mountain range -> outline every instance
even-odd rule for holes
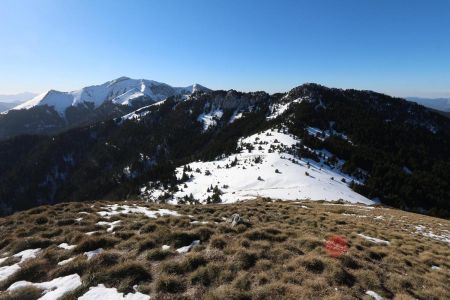
[[[159,101],[171,96],[186,96],[197,90],[209,90],[203,86],[196,84],[186,87],[173,87],[167,84],[145,79],[131,79],[127,77],[122,77],[99,85],[90,86],[71,92],[63,92],[50,90],[12,108],[0,116],[0,139],[20,134],[44,134],[60,132],[65,129],[81,125],[88,125],[96,122],[123,115],[141,106]]]
[[[450,120],[418,104],[374,92],[330,88],[315,84],[303,84],[285,93],[270,94],[263,92],[213,91],[198,85],[182,88],[175,88],[151,81],[120,78],[104,84],[69,93],[51,92],[30,101],[19,110],[11,110],[0,118],[0,125],[16,116],[16,121],[27,134],[14,136],[14,132],[4,133],[0,146],[0,213],[5,214],[43,204],[103,199],[144,199],[149,201],[169,203],[227,203],[258,197],[266,197],[283,199],[342,200],[370,204],[381,203],[403,209],[441,216],[449,216],[450,179]],[[64,99],[64,105],[53,105],[57,95]],[[61,123],[57,130],[49,125],[49,119]],[[30,127],[33,122],[41,126],[39,131]],[[81,116],[77,121],[74,117],[75,111]]]

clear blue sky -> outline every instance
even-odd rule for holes
[[[48,89],[71,90],[125,76],[158,80],[172,85],[181,86],[197,82],[214,89],[263,90],[270,92],[285,91],[305,82],[315,82],[334,87],[368,89],[403,96],[411,95],[437,97],[450,95],[450,1],[380,0],[289,1],[199,0],[184,1],[92,0],[2,0],[0,11],[0,94],[28,91],[41,92]]]

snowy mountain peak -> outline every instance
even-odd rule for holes
[[[68,92],[63,92],[52,90],[37,96],[26,102],[13,108],[14,110],[27,109],[37,106],[42,106],[46,105],[53,108],[62,115],[68,107],[81,105],[87,103],[92,103],[97,107],[109,101],[115,104],[124,105],[129,105],[135,100],[139,98],[144,98],[150,101],[157,102],[176,95],[188,95],[196,91],[208,91],[208,89],[198,84],[196,84],[186,87],[173,87],[167,84],[151,80],[141,79],[133,79],[123,76],[100,85],[96,85],[85,87],[79,90]]]

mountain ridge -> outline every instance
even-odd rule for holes
[[[63,92],[52,90],[41,94],[28,101],[0,114],[0,140],[23,134],[55,134],[74,127],[87,125],[125,115],[143,106],[160,101],[175,95],[185,97],[193,92],[210,90],[197,83],[186,87],[173,87],[167,84],[151,80],[141,79],[133,79],[126,77],[121,77],[98,85],[90,86],[71,92]]]
[[[334,184],[331,180],[341,180],[342,176],[349,179],[339,185],[347,187],[369,199],[379,199],[382,203],[407,210],[422,211],[432,215],[448,216],[450,209],[447,201],[450,188],[446,178],[450,177],[450,121],[420,105],[374,92],[336,89],[311,84],[297,87],[285,94],[268,94],[264,92],[244,93],[232,90],[224,91],[195,92],[187,97],[179,95],[170,97],[156,105],[147,105],[125,117],[121,113],[115,118],[72,129],[52,136],[20,136],[0,142],[0,199],[4,199],[0,206],[3,214],[45,203],[54,203],[66,200],[80,201],[98,199],[124,199],[140,196],[142,187],[162,190],[154,201],[168,202],[176,200],[173,196],[179,191],[190,187],[189,181],[191,174],[193,182],[202,182],[202,177],[187,171],[185,176],[177,169],[199,160],[212,165],[222,158],[233,158],[245,149],[255,149],[254,155],[272,157],[271,153],[278,153],[275,164],[282,162],[284,157],[295,161],[296,169],[311,167],[318,171],[330,169],[335,175],[314,176],[312,170],[296,171],[298,181],[313,184],[318,179]],[[241,139],[269,130],[284,130],[298,141],[287,148],[274,140],[269,142],[269,149],[256,140],[239,144]],[[276,166],[269,175],[245,176],[249,187],[285,187],[289,182],[277,182],[276,168],[281,172],[289,171]],[[189,194],[180,194],[182,201],[207,201],[203,197],[217,197],[225,187],[216,183],[219,187],[204,186],[200,194],[191,198]],[[246,156],[237,168],[262,167],[260,159],[253,163]],[[260,145],[267,153],[258,154]],[[230,186],[229,191],[241,188]],[[204,176],[206,168],[199,168]]]
[[[32,99],[13,108],[14,110],[27,109],[37,106],[47,105],[55,108],[57,112],[62,113],[70,106],[76,106],[88,103],[93,103],[96,108],[105,102],[110,101],[116,104],[129,105],[133,99],[141,97],[147,97],[156,102],[171,96],[191,93],[196,90],[209,90],[199,84],[195,84],[185,87],[173,87],[165,83],[144,79],[133,79],[123,76],[116,79],[106,82],[102,84],[84,87],[79,90],[75,90],[70,92],[63,92],[55,90],[50,90],[37,96]]]

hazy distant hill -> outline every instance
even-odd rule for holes
[[[27,101],[33,98],[38,95],[35,93],[28,92],[24,92],[22,93],[6,95],[0,95],[0,102],[15,103],[15,105],[17,105],[22,102]]]
[[[0,102],[0,113],[8,110],[18,105],[18,103],[12,103],[4,102]]]
[[[411,97],[407,97],[406,99],[410,101],[412,101],[427,107],[437,110],[445,112],[450,112],[450,98],[431,98]]]

